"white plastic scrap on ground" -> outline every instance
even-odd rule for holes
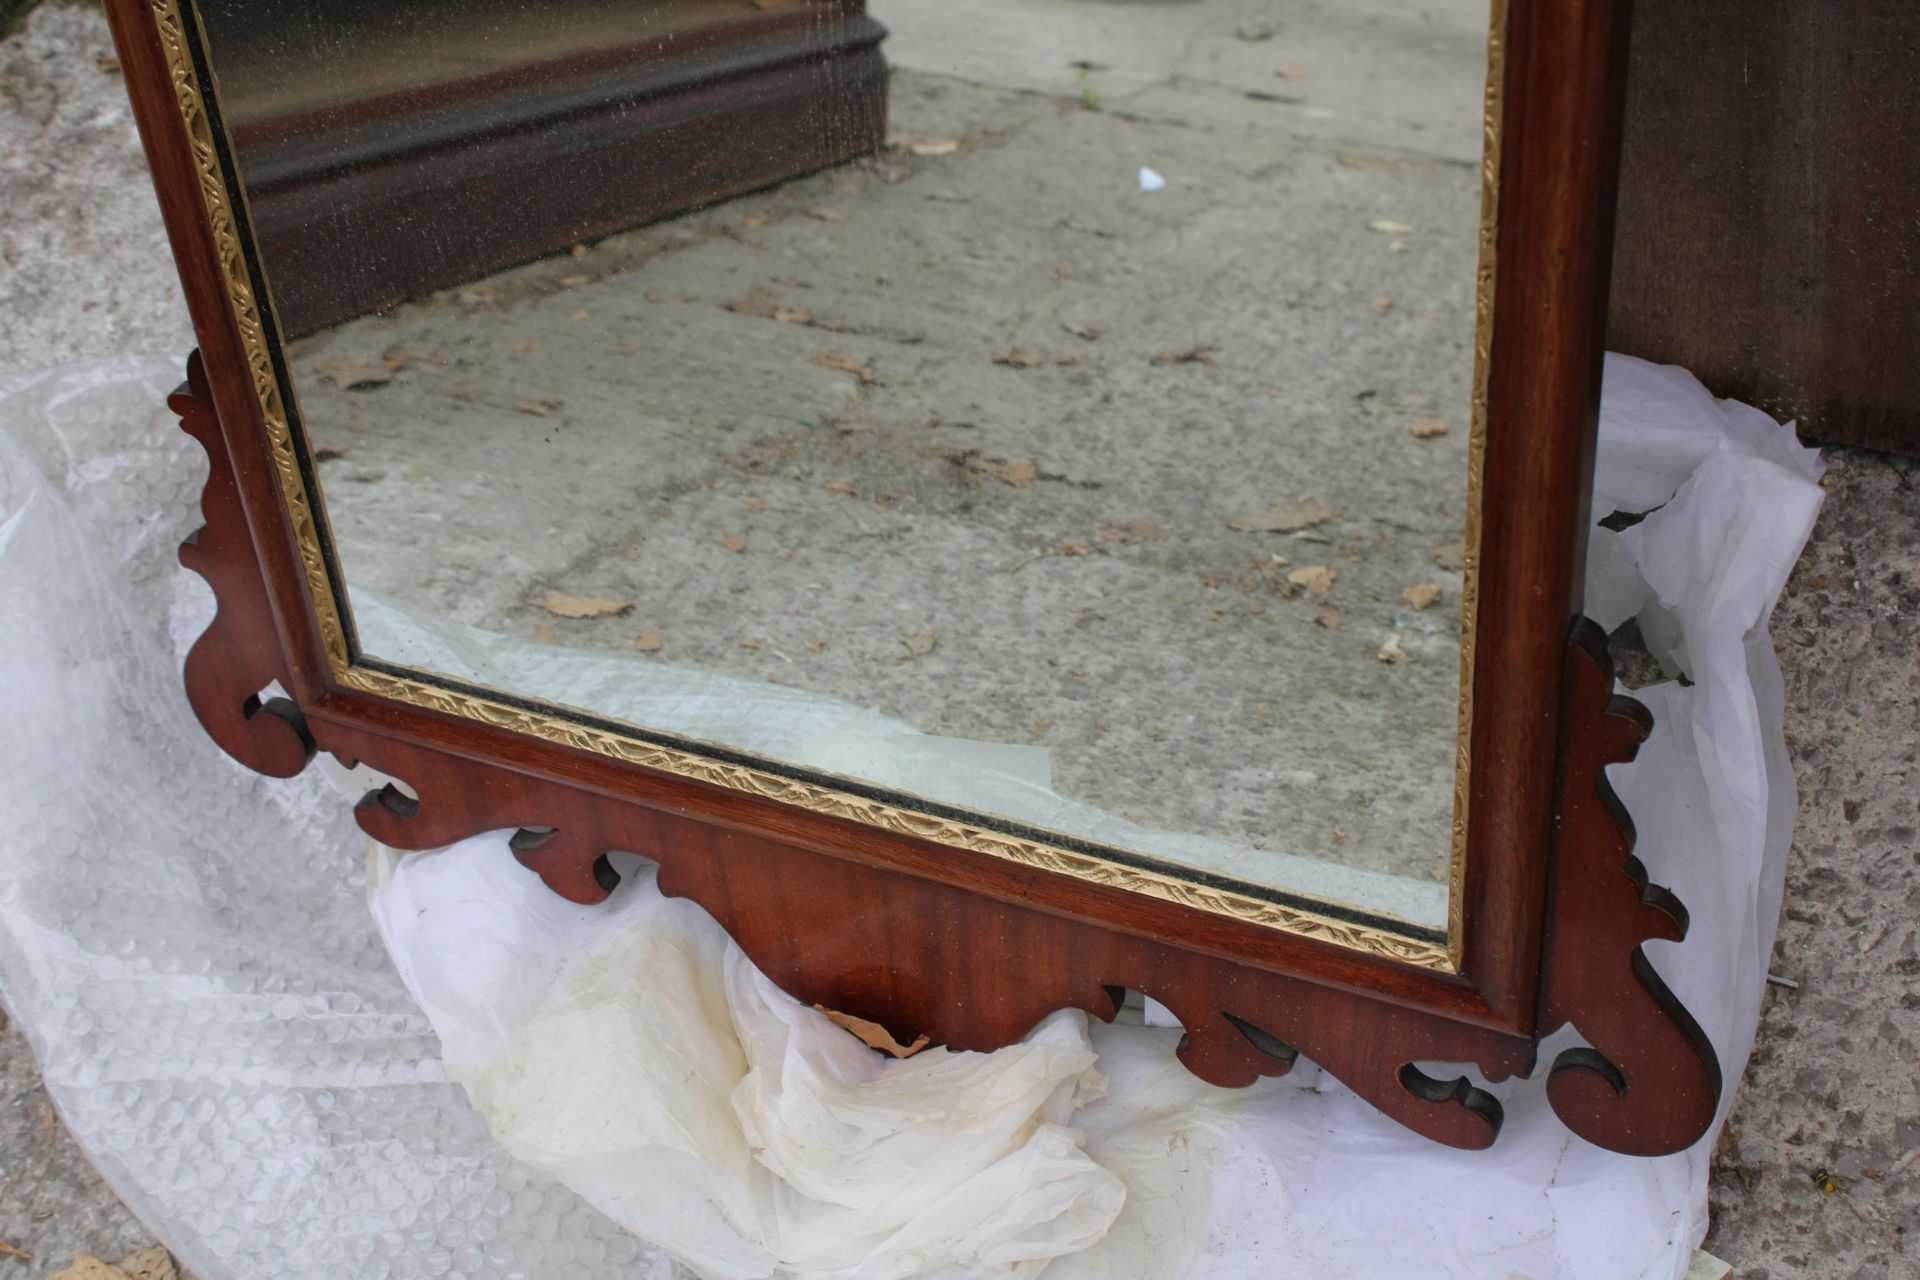
[[[1547,1109],[1538,1078],[1499,1084],[1508,1123],[1490,1153],[1458,1153],[1402,1132],[1304,1060],[1285,1078],[1227,1092],[1196,1082],[1173,1057],[1177,1028],[1102,1025],[1063,1011],[1002,1052],[884,1059],[772,987],[694,904],[662,898],[637,862],[610,904],[581,909],[546,893],[493,832],[433,854],[373,856],[320,769],[287,783],[259,779],[226,760],[199,731],[179,689],[178,659],[212,612],[207,591],[174,563],[205,465],[158,401],[178,377],[173,360],[118,360],[52,371],[0,391],[0,715],[0,993],[33,1042],[62,1115],[114,1186],[202,1280],[257,1276],[664,1277],[682,1274],[669,1249],[702,1276],[1098,1280],[1172,1276],[1681,1278],[1704,1231],[1710,1136],[1689,1152],[1653,1161],[1613,1156],[1570,1137]],[[1641,860],[1691,908],[1693,933],[1648,955],[1701,1021],[1735,1082],[1751,1047],[1795,803],[1781,732],[1782,690],[1765,623],[1819,508],[1818,458],[1760,413],[1712,399],[1683,372],[1615,358],[1608,365],[1594,514],[1652,511],[1636,526],[1594,532],[1587,610],[1608,627],[1635,615],[1656,654],[1692,680],[1638,691],[1657,716],[1654,736],[1613,781],[1637,820]]]

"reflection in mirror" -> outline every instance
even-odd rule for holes
[[[363,655],[1105,845],[1444,929],[1451,855],[1476,321],[1488,0],[870,0],[467,0],[201,0],[201,19]]]

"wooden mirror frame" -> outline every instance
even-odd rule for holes
[[[1587,1043],[1558,1055],[1546,1082],[1552,1107],[1576,1134],[1612,1150],[1651,1156],[1688,1147],[1708,1129],[1722,1088],[1712,1047],[1644,958],[1643,940],[1685,936],[1686,913],[1631,857],[1632,829],[1604,778],[1605,766],[1630,759],[1651,725],[1640,704],[1614,693],[1603,634],[1579,616],[1624,86],[1628,0],[1497,1],[1487,104],[1481,343],[1475,455],[1482,493],[1477,544],[1469,540],[1470,734],[1458,811],[1452,929],[1438,941],[1324,904],[1245,904],[1201,875],[1183,880],[938,812],[895,809],[856,788],[709,753],[698,770],[641,740],[495,695],[489,703],[358,660],[340,638],[315,480],[287,423],[285,372],[194,25],[177,0],[107,0],[106,5],[200,346],[171,404],[210,456],[202,529],[182,547],[182,561],[212,584],[219,611],[185,663],[189,698],[208,732],[235,760],[271,776],[295,775],[321,750],[406,782],[365,796],[356,815],[370,836],[400,849],[434,848],[482,831],[513,828],[519,860],[572,901],[601,901],[615,880],[605,854],[628,850],[659,862],[659,887],[705,906],[766,973],[790,993],[964,1050],[1000,1047],[1064,1005],[1111,1019],[1126,988],[1149,993],[1183,1020],[1182,1062],[1208,1082],[1242,1086],[1306,1056],[1407,1128],[1459,1148],[1491,1145],[1502,1121],[1499,1101],[1464,1078],[1436,1079],[1417,1064],[1475,1063],[1491,1081],[1532,1073],[1538,1040],[1570,1022]]]

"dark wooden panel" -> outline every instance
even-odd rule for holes
[[[1902,0],[1660,0],[1639,5],[1635,16],[1609,345],[1615,350],[1688,367],[1715,391],[1798,420],[1805,436],[1920,453],[1920,4]]]
[[[281,332],[294,337],[592,239],[840,162],[879,148],[886,134],[887,71],[879,46],[886,32],[855,4],[837,6],[830,22],[812,8],[765,14],[644,42],[229,126]]]
[[[1528,1025],[1536,999],[1547,865],[1534,851],[1548,847],[1563,695],[1560,683],[1567,630],[1579,614],[1600,380],[1628,18],[1626,3],[1512,5],[1503,100],[1494,315],[1488,379],[1474,664],[1469,818],[1464,903],[1467,926],[1462,969],[1515,1026]]]

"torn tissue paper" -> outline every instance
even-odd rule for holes
[[[1228,1092],[1196,1082],[1172,1057],[1178,1028],[1102,1024],[1062,1011],[1001,1052],[884,1058],[771,986],[696,905],[662,898],[637,859],[608,905],[580,908],[546,893],[494,832],[432,854],[372,854],[319,769],[284,784],[248,775],[205,740],[180,694],[178,658],[212,610],[207,591],[173,563],[205,465],[159,404],[177,365],[126,359],[52,371],[0,390],[0,709],[10,726],[0,743],[0,986],[71,1129],[123,1197],[201,1277],[664,1277],[681,1273],[669,1250],[701,1276],[1138,1278],[1185,1277],[1680,1277],[1704,1228],[1709,1137],[1690,1152],[1651,1161],[1617,1157],[1571,1138],[1547,1109],[1538,1078],[1498,1084],[1508,1123],[1492,1151],[1460,1154],[1397,1129],[1303,1059],[1287,1077]],[[1657,657],[1692,680],[1637,691],[1656,713],[1654,737],[1612,778],[1637,821],[1640,857],[1692,910],[1687,942],[1649,944],[1648,956],[1707,1029],[1731,1085],[1751,1048],[1795,801],[1781,735],[1782,690],[1765,623],[1819,508],[1818,459],[1762,414],[1712,399],[1686,374],[1615,357],[1608,363],[1594,513],[1651,513],[1627,530],[1594,530],[1587,609],[1608,627],[1635,616]]]
[[[885,1060],[826,1018],[783,995],[751,966],[704,910],[658,894],[649,867],[630,871],[607,904],[585,908],[560,899],[518,865],[502,837],[483,836],[433,855],[376,854],[373,910],[409,988],[440,1031],[448,1075],[464,1084],[498,1139],[524,1161],[559,1178],[621,1224],[672,1249],[704,1276],[769,1277],[780,1268],[815,1276],[983,1278],[1017,1274],[1098,1240],[1121,1208],[1119,1180],[1085,1156],[1066,1120],[1101,1088],[1081,1014],[1063,1011],[1042,1022],[1021,1045],[988,1056],[929,1049],[903,1061]]]

